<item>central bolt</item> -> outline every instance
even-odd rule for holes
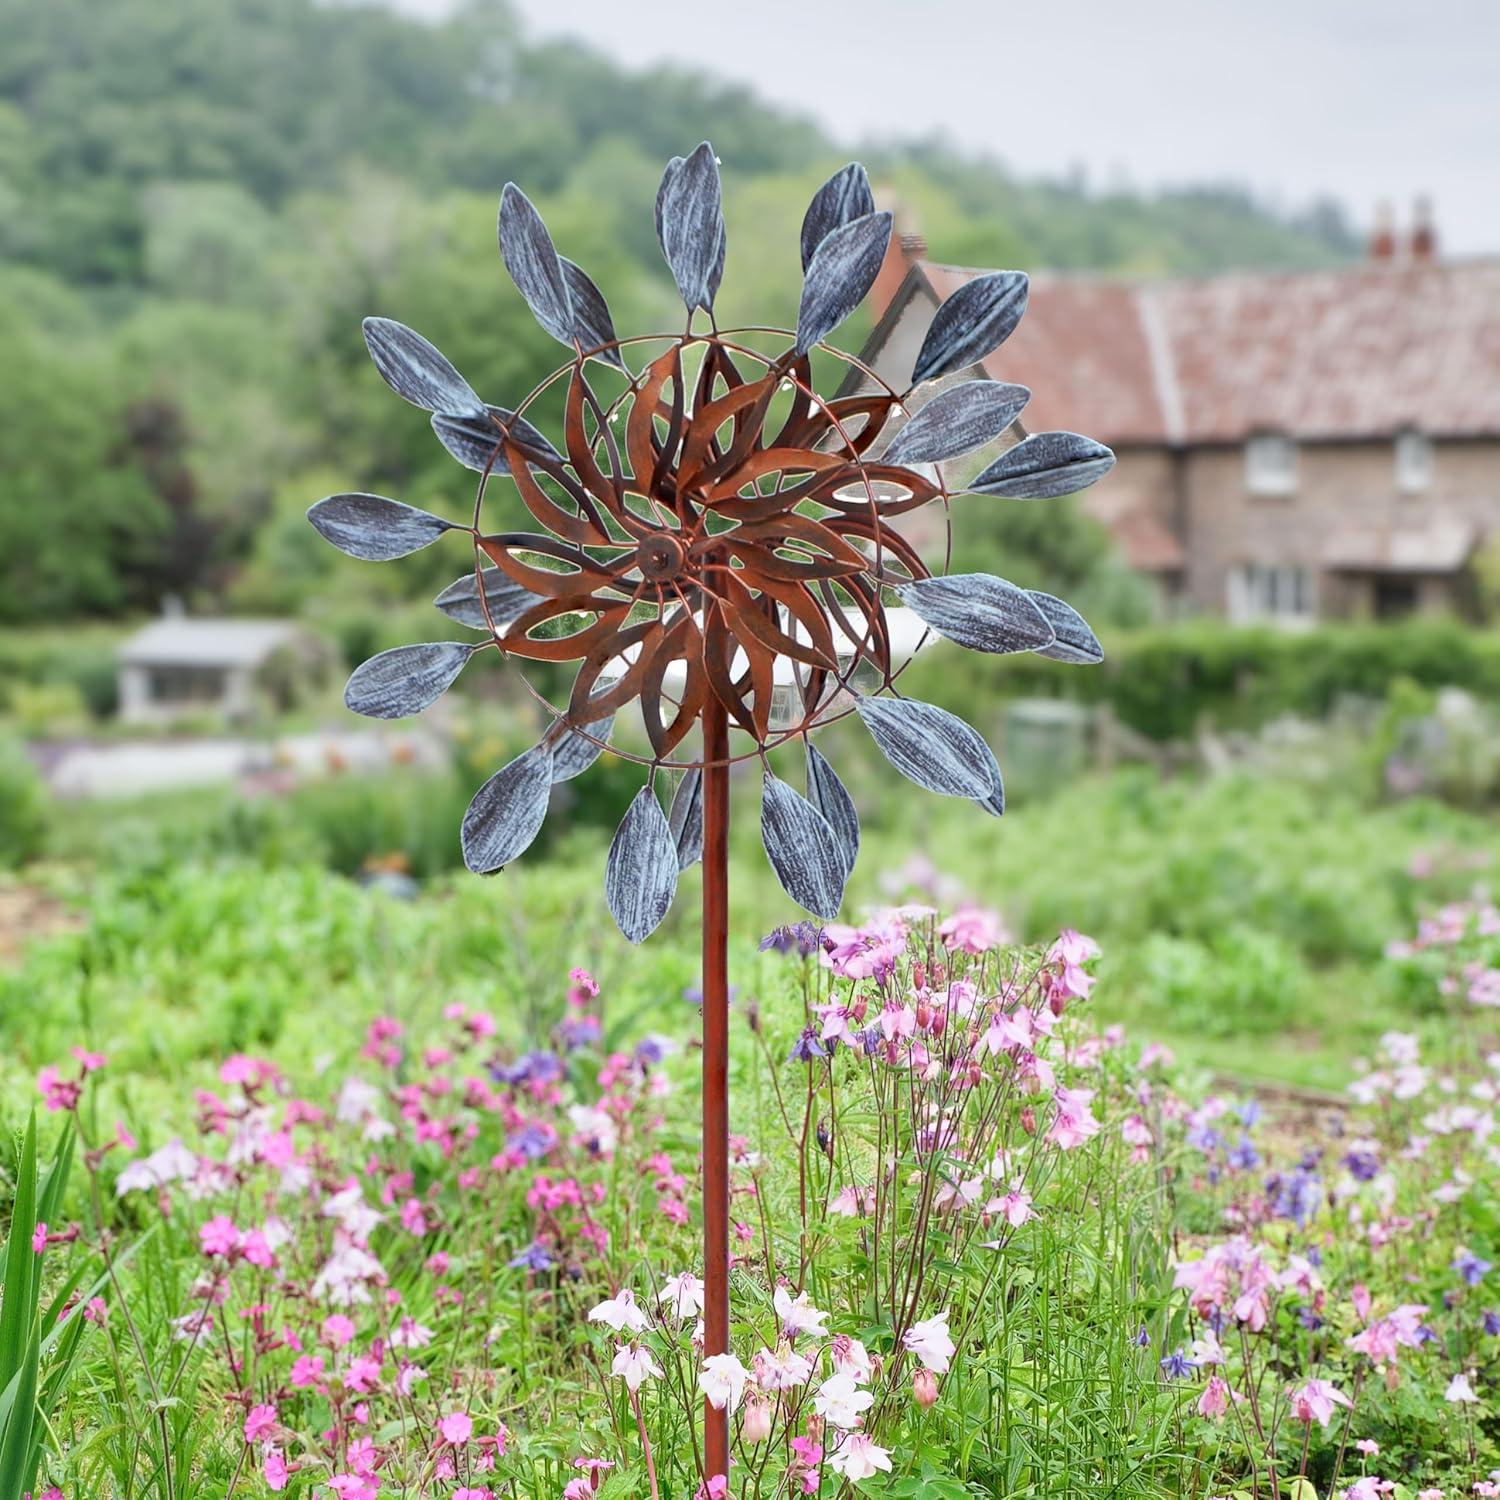
[[[684,548],[676,538],[666,534],[657,534],[642,540],[637,549],[637,562],[644,578],[653,581],[662,581],[675,577],[681,568],[684,556]]]

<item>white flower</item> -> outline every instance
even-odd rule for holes
[[[612,1373],[622,1378],[632,1393],[638,1392],[641,1386],[647,1379],[660,1378],[662,1372],[647,1349],[640,1345],[624,1344],[619,1346],[612,1364]]]
[[[820,1386],[814,1398],[814,1411],[836,1427],[851,1429],[859,1425],[861,1413],[870,1407],[875,1399],[872,1393],[859,1387],[852,1373],[842,1372],[830,1377]]]
[[[119,1174],[116,1184],[117,1197],[131,1191],[153,1189],[196,1175],[199,1158],[177,1138],[173,1138],[170,1142],[144,1158],[130,1163]]]
[[[1445,1391],[1445,1400],[1451,1403],[1462,1404],[1476,1403],[1480,1400],[1472,1386],[1469,1373],[1458,1373],[1451,1379]]]
[[[577,1133],[577,1140],[598,1155],[607,1157],[613,1154],[618,1143],[618,1128],[614,1119],[604,1110],[596,1107],[576,1105],[569,1108],[568,1115]]]
[[[658,1302],[669,1309],[678,1319],[685,1322],[701,1313],[704,1307],[704,1281],[690,1272],[684,1272],[667,1278],[658,1297]]]
[[[382,1215],[364,1202],[361,1188],[357,1180],[327,1199],[323,1206],[322,1213],[324,1217],[336,1219],[355,1241],[365,1242],[373,1230],[382,1220]]]
[[[699,1386],[713,1408],[735,1410],[738,1406],[750,1373],[737,1357],[729,1352],[706,1357],[699,1378]]]
[[[386,1274],[380,1263],[362,1247],[351,1242],[340,1243],[344,1236],[338,1234],[334,1251],[312,1282],[311,1293],[315,1300],[321,1299],[339,1307],[371,1302],[370,1284],[386,1284]]]
[[[754,1355],[751,1362],[756,1382],[764,1391],[777,1391],[794,1389],[806,1383],[813,1372],[813,1361],[805,1356],[794,1351],[785,1343],[774,1352],[764,1347]]]
[[[807,1292],[799,1293],[794,1300],[784,1287],[777,1287],[773,1297],[773,1306],[781,1322],[784,1335],[791,1340],[801,1333],[816,1337],[826,1336],[828,1331],[824,1321],[828,1315],[810,1304]]]
[[[603,1323],[617,1333],[628,1327],[633,1332],[643,1332],[647,1326],[647,1319],[636,1303],[633,1292],[628,1288],[623,1288],[615,1298],[605,1300],[590,1310],[587,1316],[588,1321]]]
[[[860,1340],[849,1337],[839,1336],[831,1343],[830,1350],[835,1372],[850,1374],[857,1382],[864,1383],[871,1381],[874,1372],[873,1361],[866,1348]]]
[[[844,1434],[829,1460],[832,1469],[852,1482],[872,1477],[878,1471],[890,1472],[892,1468],[889,1451],[879,1446],[865,1433],[851,1432]]]
[[[915,1324],[902,1335],[905,1347],[912,1351],[925,1367],[935,1374],[947,1373],[955,1347],[950,1335],[947,1322],[949,1312],[945,1310],[933,1318]]]
[[[392,1348],[403,1349],[415,1349],[425,1347],[432,1342],[434,1335],[430,1328],[408,1316],[402,1318],[397,1326],[391,1333],[389,1341]]]

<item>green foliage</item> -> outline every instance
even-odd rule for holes
[[[721,311],[728,322],[795,318],[797,228],[809,193],[843,158],[814,125],[761,102],[746,89],[668,67],[633,72],[572,41],[528,41],[505,0],[473,0],[434,25],[368,5],[326,7],[311,0],[109,0],[0,0],[0,336],[7,350],[7,416],[0,452],[8,502],[0,519],[0,620],[117,613],[177,591],[254,608],[292,609],[327,593],[410,599],[444,584],[433,558],[414,558],[380,580],[328,556],[298,517],[328,489],[363,486],[460,516],[473,493],[415,412],[401,414],[363,356],[359,318],[376,311],[421,327],[489,398],[512,405],[561,356],[500,275],[493,240],[495,194],[509,177],[536,196],[560,245],[605,287],[621,331],[674,325],[681,315],[653,237],[649,208],[664,160],[710,134],[724,161],[732,258]],[[1096,196],[1080,184],[1022,183],[999,167],[930,143],[883,148],[870,161],[878,181],[916,216],[937,257],[986,264],[1192,270],[1236,264],[1320,264],[1350,254],[1349,234],[1336,221],[1288,221],[1231,192]],[[1094,609],[1126,588],[1112,564],[1085,597]],[[1132,619],[1138,598],[1107,610]]]
[[[21,744],[0,735],[0,869],[17,868],[37,856],[42,849],[48,821],[47,798],[41,777]]]
[[[1024,696],[1063,697],[1109,704],[1124,724],[1156,740],[1190,737],[1202,723],[1221,728],[1255,727],[1285,713],[1321,719],[1345,696],[1383,700],[1399,678],[1432,689],[1455,685],[1492,702],[1500,699],[1500,633],[1476,630],[1454,619],[1418,618],[1398,625],[1330,624],[1296,633],[1269,627],[1237,627],[1206,619],[1135,631],[1102,632],[1106,660],[1099,667],[1068,669],[1033,655],[984,659],[940,649],[922,658],[904,680],[915,695],[972,695],[987,699]]]

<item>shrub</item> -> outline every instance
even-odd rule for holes
[[[0,868],[16,868],[35,857],[41,851],[46,829],[46,792],[41,776],[20,744],[0,736]]]

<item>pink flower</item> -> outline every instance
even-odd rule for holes
[[[1101,1125],[1092,1113],[1091,1102],[1094,1095],[1094,1090],[1059,1088],[1053,1096],[1058,1112],[1045,1138],[1065,1151],[1077,1147],[1098,1133]]]
[[[976,955],[989,951],[1008,940],[1009,936],[998,913],[966,905],[941,923],[938,932],[946,946],[954,950]]]
[[[240,1241],[239,1233],[233,1222],[226,1216],[220,1215],[210,1220],[199,1228],[200,1251],[209,1258],[229,1256],[238,1248]]]
[[[322,1326],[322,1338],[333,1348],[342,1348],[348,1345],[354,1338],[356,1331],[354,1322],[343,1314],[333,1314],[324,1319]]]
[[[58,1067],[49,1064],[38,1071],[37,1088],[43,1094],[46,1109],[50,1112],[74,1109],[81,1095],[81,1085],[78,1081],[62,1079]]]
[[[323,1379],[326,1363],[321,1355],[302,1355],[293,1364],[289,1378],[293,1387],[303,1389],[319,1385]]]
[[[445,1441],[456,1446],[467,1443],[473,1432],[473,1422],[468,1413],[459,1411],[445,1415],[439,1422],[439,1431]]]
[[[262,1476],[268,1488],[273,1492],[280,1492],[284,1490],[289,1476],[289,1470],[284,1457],[279,1449],[268,1445],[262,1451],[261,1470]]]
[[[48,1226],[42,1222],[38,1222],[35,1227],[31,1239],[31,1247],[34,1253],[39,1255],[44,1252],[48,1239]]]
[[[1355,1449],[1364,1455],[1369,1457],[1378,1456],[1381,1450],[1377,1441],[1370,1439],[1358,1439],[1354,1444]]]
[[[1226,1381],[1218,1375],[1210,1377],[1197,1403],[1197,1410],[1200,1415],[1216,1421],[1227,1411],[1232,1393]]]
[[[1314,1377],[1289,1394],[1293,1418],[1309,1424],[1316,1420],[1320,1426],[1326,1428],[1333,1415],[1336,1403],[1350,1409],[1354,1403],[1328,1380]]]
[[[272,1404],[260,1404],[252,1407],[245,1419],[243,1429],[244,1440],[248,1444],[252,1444],[262,1439],[276,1425],[278,1418],[277,1407]]]
[[[328,1486],[340,1500],[379,1500],[379,1489],[378,1480],[364,1475],[347,1473],[332,1475],[326,1482]]]
[[[932,1318],[915,1324],[904,1332],[902,1342],[926,1368],[936,1374],[945,1374],[956,1348],[948,1329],[948,1310],[944,1311]]]

